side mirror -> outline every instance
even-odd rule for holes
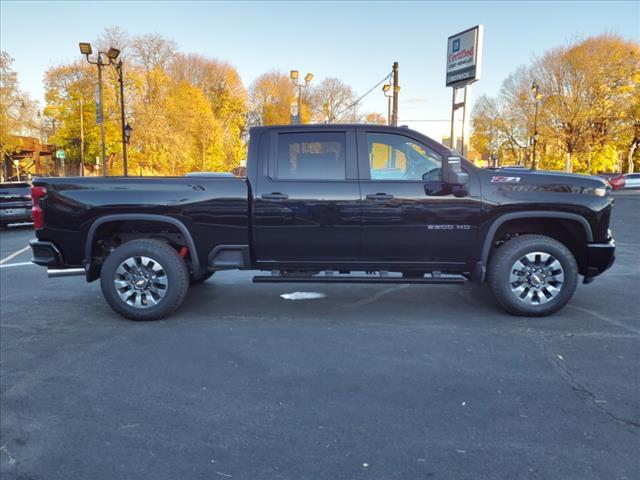
[[[468,184],[469,180],[469,176],[466,172],[462,171],[461,164],[461,157],[450,156],[445,158],[443,166],[443,181],[448,184],[452,185],[463,186]]]

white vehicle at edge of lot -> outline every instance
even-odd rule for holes
[[[630,174],[625,174],[624,176],[625,182],[624,189],[629,189],[640,188],[640,173],[634,173]]]

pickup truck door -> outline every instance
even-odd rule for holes
[[[387,269],[396,264],[405,264],[426,269],[442,269],[471,263],[471,256],[477,237],[481,210],[480,187],[475,176],[471,175],[467,193],[462,194],[457,188],[442,183],[440,174],[445,151],[431,148],[416,135],[363,129],[357,132],[363,215],[361,261],[371,264],[376,263],[385,264]]]
[[[339,130],[302,130],[294,128],[280,129],[269,132],[268,162],[264,162],[258,176],[253,205],[253,229],[255,258],[259,264],[286,264],[294,266],[305,264],[312,266],[316,263],[325,266],[333,262],[353,262],[357,260],[360,238],[361,215],[359,183],[357,176],[357,160],[355,132],[349,129]]]

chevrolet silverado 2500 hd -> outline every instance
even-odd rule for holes
[[[259,127],[251,129],[246,178],[224,176],[37,178],[32,182],[33,215],[37,239],[32,240],[33,262],[48,267],[50,276],[81,274],[89,281],[100,280],[105,300],[120,314],[134,320],[158,319],[172,313],[184,299],[190,284],[202,282],[221,269],[267,270],[270,274],[254,276],[254,282],[343,282],[441,284],[485,281],[501,305],[514,315],[541,316],[556,312],[570,300],[581,276],[587,284],[613,264],[615,246],[609,227],[613,200],[606,182],[595,177],[518,169],[492,170],[480,169],[444,146],[411,129],[373,125],[306,125]]]

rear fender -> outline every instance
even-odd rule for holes
[[[190,256],[193,268],[192,276],[197,279],[201,274],[200,262],[199,255],[194,240],[187,227],[181,221],[169,216],[150,214],[114,214],[102,217],[96,220],[89,229],[85,243],[85,266],[87,281],[92,281],[99,278],[98,266],[92,260],[93,250],[95,243],[95,235],[99,227],[111,222],[128,221],[150,221],[170,224],[179,229],[185,240],[191,254]]]

